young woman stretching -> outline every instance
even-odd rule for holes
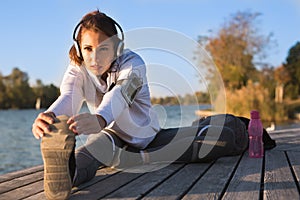
[[[60,88],[61,94],[57,100],[51,105],[47,111],[39,114],[32,127],[33,134],[37,139],[42,138],[41,146],[45,168],[45,180],[44,184],[46,196],[50,199],[67,198],[73,185],[78,185],[93,178],[99,166],[104,165],[108,166],[112,165],[117,143],[121,142],[137,148],[143,149],[151,142],[160,128],[157,117],[151,108],[150,95],[147,83],[145,64],[140,56],[127,49],[123,49],[124,36],[120,25],[110,17],[98,11],[94,11],[85,15],[74,30],[74,44],[71,48],[69,54],[71,62],[65,74]],[[72,153],[75,145],[75,135],[90,134],[86,144],[82,147],[76,150],[76,171]],[[91,113],[77,114],[85,100]],[[121,36],[119,38],[117,28]]]

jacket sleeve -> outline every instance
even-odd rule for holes
[[[55,113],[56,116],[61,115],[65,115],[72,116],[78,113],[82,105],[84,99],[83,96],[83,76],[79,66],[69,65],[67,70],[64,75],[63,80],[60,87],[60,93],[61,93],[57,100],[49,107],[47,111],[51,111]]]

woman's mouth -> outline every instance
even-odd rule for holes
[[[89,67],[93,70],[97,70],[101,69],[101,66],[95,65],[93,65]]]

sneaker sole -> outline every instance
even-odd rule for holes
[[[72,186],[72,182],[69,171],[69,159],[73,150],[75,146],[75,134],[68,129],[66,122],[69,118],[66,116],[58,116],[56,121],[51,127],[51,132],[45,134],[42,139],[41,144],[41,149],[44,165],[44,189],[45,195],[49,200],[52,199],[60,200],[61,199],[67,199],[71,192]]]

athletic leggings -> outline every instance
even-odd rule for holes
[[[97,170],[102,166],[115,166],[119,169],[125,169],[140,164],[152,162],[167,162],[171,163],[178,162],[191,162],[192,160],[194,150],[191,144],[195,141],[195,137],[203,127],[198,127],[193,127],[174,128],[166,129],[162,129],[157,135],[154,140],[150,143],[146,149],[139,149],[129,146],[123,141],[110,129],[105,129],[97,134],[91,134],[84,145],[75,150],[76,168],[74,182],[74,186],[77,186],[91,179],[95,176]]]

